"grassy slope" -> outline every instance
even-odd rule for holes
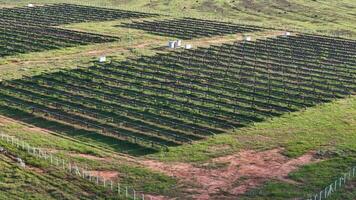
[[[101,138],[97,138],[98,142],[96,143],[91,141],[85,142],[76,138],[80,137],[89,137],[86,135],[81,135],[80,131],[77,136],[66,137],[62,135],[56,134],[33,127],[31,128],[26,124],[1,118],[0,121],[0,131],[13,136],[24,141],[33,146],[47,150],[54,153],[58,157],[78,163],[81,166],[87,166],[89,169],[101,171],[117,171],[120,175],[120,180],[122,184],[128,184],[134,186],[141,191],[145,191],[150,193],[154,193],[168,191],[175,182],[174,180],[160,174],[149,171],[141,167],[135,162],[123,158],[121,154],[116,153],[114,142],[112,146],[110,146]],[[32,159],[32,157],[8,144],[0,140],[0,146],[4,147],[22,158],[24,158],[26,162],[34,162],[33,165],[44,168],[49,167],[43,163]],[[104,160],[99,160],[76,156],[80,154],[83,154],[95,156],[99,158],[108,158]],[[100,142],[107,144],[103,147],[100,147]]]
[[[341,0],[337,1],[327,0],[318,0],[314,1],[308,0],[232,0],[193,0],[189,1],[173,0],[76,0],[39,0],[35,1],[19,0],[15,1],[7,0],[0,0],[0,4],[7,5],[24,5],[29,2],[48,3],[46,2],[54,3],[61,2],[74,3],[88,5],[103,6],[146,11],[157,12],[175,16],[193,16],[203,18],[213,18],[223,20],[227,20],[252,24],[257,24],[279,28],[287,28],[292,29],[297,28],[303,30],[309,30],[320,31],[330,33],[343,33],[347,34],[351,33],[355,35],[355,30],[356,26],[354,22],[356,10],[356,2],[352,0]]]
[[[207,162],[212,158],[234,153],[242,149],[246,149],[263,150],[281,147],[285,149],[284,154],[293,157],[297,157],[309,151],[314,150],[318,151],[320,156],[326,160],[319,163],[308,165],[289,175],[290,179],[295,181],[300,184],[291,184],[283,182],[271,181],[260,188],[252,191],[245,195],[243,199],[279,199],[294,198],[308,195],[316,192],[334,181],[334,179],[350,169],[351,167],[356,165],[356,95],[349,98],[307,109],[307,110],[289,114],[247,127],[235,131],[231,134],[220,135],[205,141],[192,145],[187,145],[176,148],[172,148],[170,152],[158,154],[150,156],[151,158],[158,159],[165,162],[185,162],[198,163]],[[349,188],[349,190],[337,193],[330,199],[349,199],[356,198],[356,193]]]
[[[311,150],[336,150],[355,154],[356,144],[356,95],[352,97],[321,105],[302,111],[288,114],[246,127],[235,131],[231,134],[223,134],[198,143],[193,145],[186,145],[175,148],[171,148],[170,152],[153,156],[164,161],[202,162],[218,156],[239,151],[240,149],[251,148],[257,150],[263,150],[277,147],[281,147],[285,148],[284,154],[293,157],[299,156]],[[216,147],[229,145],[228,149],[223,148],[220,149]],[[208,150],[213,148],[213,152]]]
[[[350,165],[355,164],[356,134],[356,96],[332,103],[267,121],[248,128],[241,129],[230,135],[223,135],[189,146],[184,146],[172,149],[169,153],[156,154],[149,157],[166,161],[201,162],[217,156],[229,154],[247,148],[262,150],[281,146],[285,148],[285,154],[294,157],[302,154],[310,150],[321,150],[330,160],[307,166],[290,175],[290,178],[303,184],[295,185],[272,181],[260,188],[247,194],[244,198],[249,199],[284,199],[288,197],[297,197],[317,191],[330,182],[338,175],[346,170]],[[354,34],[350,36],[355,39],[356,27],[354,23],[356,10],[356,2],[352,0],[333,1],[329,0],[318,1],[298,0],[291,1],[291,6],[283,0],[257,1],[250,3],[241,0],[231,1],[215,0],[184,1],[176,0],[84,0],[79,1],[57,0],[39,0],[35,2],[69,2],[102,6],[111,6],[122,8],[167,13],[174,16],[193,16],[203,18],[209,18],[281,28],[318,31],[322,33],[335,33]],[[16,78],[23,74],[29,75],[39,73],[50,68],[69,67],[85,63],[99,55],[96,51],[101,50],[106,53],[122,59],[152,52],[149,48],[134,50],[129,48],[146,42],[152,43],[151,48],[164,44],[167,39],[144,34],[138,31],[118,29],[111,27],[121,21],[101,23],[97,26],[88,24],[68,25],[67,28],[71,28],[121,36],[124,40],[117,43],[74,48],[41,53],[29,54],[0,60],[0,79],[9,78]],[[151,192],[161,192],[165,193],[175,181],[161,175],[150,172],[140,168],[134,168],[114,162],[101,167],[105,169],[114,169],[127,174],[125,182],[132,182],[139,187]],[[67,141],[52,143],[59,138],[41,134],[34,138],[32,132],[20,131],[22,126],[15,124],[10,124],[5,127],[7,131],[40,146],[63,149],[61,153],[65,154],[72,151],[99,155],[106,154],[96,148],[89,148],[82,144]],[[0,5],[23,5],[29,2],[24,0],[13,1],[5,0],[0,0]],[[352,191],[347,194],[336,194],[333,199],[352,199],[356,197]],[[47,188],[43,188],[38,198],[49,199]],[[16,168],[16,172],[6,173],[6,177],[11,173],[25,176],[26,173]],[[106,52],[105,49],[120,46],[120,50],[113,52]],[[87,160],[82,161],[93,166],[98,166],[98,162]],[[5,197],[11,198],[14,190],[9,189]],[[227,144],[231,148],[219,151],[217,147],[225,147]],[[154,185],[153,188],[144,188],[148,185]],[[59,59],[53,60],[53,54]],[[115,150],[115,146],[109,148]],[[66,195],[72,195],[68,191]]]
[[[1,187],[0,199],[49,199],[47,200],[56,199],[71,199],[75,200],[80,199],[92,199],[96,197],[99,199],[104,199],[105,191],[96,188],[91,184],[86,181],[67,176],[64,174],[58,173],[52,169],[46,168],[47,172],[42,172],[40,169],[41,164],[37,163],[34,160],[29,163],[36,164],[36,169],[22,168],[18,166],[15,162],[4,155],[0,154],[0,189]]]

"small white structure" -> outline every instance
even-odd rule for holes
[[[181,47],[182,45],[182,40],[177,40],[176,43],[176,47]]]
[[[244,39],[246,41],[251,41],[252,39],[252,37],[250,36],[245,36]]]
[[[99,57],[99,62],[102,63],[107,61],[106,56],[103,56]]]
[[[185,49],[191,49],[192,47],[192,45],[190,44],[186,44],[185,47]]]
[[[172,49],[175,48],[176,44],[176,41],[169,41],[168,47]]]
[[[25,162],[20,158],[16,158],[16,160],[19,166],[25,168],[26,166]]]
[[[34,7],[34,4],[31,4],[31,3],[26,6],[30,8]]]
[[[291,34],[291,33],[287,31],[283,34],[286,36],[290,36]]]

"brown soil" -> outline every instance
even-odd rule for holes
[[[117,180],[115,179],[119,178],[119,173],[115,171],[89,171],[90,175],[93,176],[98,176],[107,180]]]
[[[145,199],[160,200],[171,200],[173,199],[163,196],[159,195],[159,196],[147,194],[145,194]]]
[[[26,166],[25,168],[29,170],[33,171],[37,173],[41,173],[41,174],[46,172],[43,170],[43,169],[31,166],[27,165]]]
[[[9,119],[1,116],[0,119],[0,124],[6,124],[11,122]]]
[[[314,158],[314,152],[308,153],[298,158],[290,159],[280,153],[284,150],[282,149],[275,149],[271,150],[259,152],[248,150],[232,155],[227,156],[214,159],[210,162],[199,167],[186,163],[179,163],[165,164],[157,161],[149,160],[143,161],[143,164],[149,168],[179,179],[184,182],[196,185],[196,188],[192,188],[186,191],[192,194],[190,198],[203,200],[208,199],[236,199],[236,196],[242,194],[251,189],[258,187],[268,180],[274,179],[291,182],[287,177],[290,172],[294,171],[300,166],[313,162],[317,162],[318,160]],[[211,163],[221,167],[208,168]]]

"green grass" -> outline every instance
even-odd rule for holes
[[[293,184],[277,181],[270,181],[260,188],[250,191],[244,195],[241,199],[256,199],[260,200],[265,199],[291,199],[299,197],[307,198],[319,192],[327,186],[331,184],[345,173],[349,171],[351,167],[356,165],[356,159],[355,155],[351,156],[347,156],[338,156],[325,161],[320,162],[315,164],[311,164],[303,167],[297,171],[290,174],[288,178],[296,182],[298,184]],[[345,187],[340,189],[329,198],[331,199],[353,199],[355,196],[355,192]],[[352,185],[352,183],[347,183],[348,185]],[[348,196],[349,198],[344,198]]]
[[[237,130],[230,134],[226,134],[220,135],[205,141],[199,142],[193,145],[187,145],[175,148],[171,148],[169,152],[152,155],[148,157],[160,160],[164,162],[189,162],[197,164],[208,162],[213,158],[230,154],[236,153],[243,149],[251,149],[260,151],[282,147],[284,150],[284,154],[290,157],[297,157],[313,150],[319,152],[317,153],[323,161],[313,164],[309,164],[290,174],[288,178],[296,182],[296,184],[292,184],[284,182],[271,180],[261,187],[251,191],[244,195],[241,199],[256,199],[260,200],[275,199],[291,199],[301,197],[306,197],[319,191],[324,188],[356,164],[356,96],[352,96],[348,98],[310,108],[306,110],[289,114],[247,127]],[[339,191],[333,195],[330,199],[355,199],[354,184],[349,187]]]
[[[356,95],[352,97],[289,114],[260,123],[203,141],[170,149],[167,153],[157,153],[146,157],[166,162],[189,162],[197,164],[207,162],[213,158],[238,152],[243,149],[251,149],[260,151],[280,147],[284,148],[284,154],[290,157],[297,157],[311,150],[318,150],[325,161],[305,166],[290,174],[289,178],[300,184],[293,184],[271,180],[261,187],[247,193],[242,199],[285,199],[306,196],[320,190],[356,163]],[[64,0],[37,0],[38,3],[50,3],[67,2],[166,14],[175,17],[189,16],[193,17],[257,25],[275,28],[334,35],[339,34],[345,37],[356,38],[356,26],[355,22],[356,4],[355,0],[325,1],[296,0],[290,1],[271,0],[251,1],[238,0],[234,1],[216,0],[183,1],[177,0]],[[27,75],[32,75],[61,68],[72,68],[78,65],[85,65],[102,54],[108,55],[120,60],[155,53],[155,48],[166,45],[168,38],[150,35],[140,31],[114,27],[125,20],[109,22],[72,24],[63,26],[65,28],[118,36],[123,40],[114,43],[93,45],[20,55],[0,59],[0,79],[12,79]],[[62,173],[57,174],[52,170],[42,173],[21,169],[8,159],[0,154],[0,199],[104,199],[104,191],[78,179],[74,179]],[[122,143],[118,144],[106,137],[95,137],[77,130],[68,131],[63,125],[64,135],[48,134],[34,130],[30,132],[25,125],[10,123],[0,128],[10,134],[22,139],[35,146],[58,150],[57,155],[64,157],[71,153],[82,153],[104,157],[120,156],[117,152],[130,153],[137,156],[143,155],[139,152],[131,152],[132,148]],[[169,196],[179,195],[179,191],[171,188],[177,185],[175,179],[153,172],[117,157],[111,162],[105,163],[98,161],[74,157],[73,160],[101,170],[116,170],[125,175],[122,182],[131,184],[139,189],[147,192],[165,194]],[[330,199],[356,199],[355,181],[343,190],[333,195]],[[49,167],[44,163],[35,159],[10,146],[6,146],[17,154],[25,158],[27,162],[41,168]],[[0,6],[14,6],[25,5],[29,1],[21,0],[0,0]],[[48,129],[59,124],[41,124]],[[15,114],[2,109],[2,114],[7,115]],[[135,48],[144,43],[150,44],[143,48]],[[212,168],[220,166],[208,165]]]
[[[140,166],[136,163],[123,158],[123,155],[115,152],[109,145],[105,145],[100,146],[100,142],[83,142],[78,138],[59,135],[38,129],[31,129],[25,124],[21,124],[14,122],[7,122],[0,126],[0,131],[18,138],[35,147],[42,148],[53,153],[56,156],[76,163],[80,166],[87,166],[90,170],[107,171],[114,171],[120,174],[119,179],[121,184],[133,186],[136,190],[148,193],[154,193],[169,194],[171,190],[176,184],[176,180],[162,174],[154,172]],[[60,170],[56,171],[49,165],[48,161],[39,160],[23,151],[18,149],[12,145],[0,140],[0,146],[4,147],[10,152],[25,160],[25,163],[46,171],[35,176],[39,177],[43,176],[49,179],[53,176],[57,181],[65,186],[66,179],[72,180],[74,184],[79,184],[80,188],[78,191],[84,190],[93,191],[94,194],[88,199],[93,199],[93,197],[100,199],[104,195],[106,191],[102,191],[95,186],[87,182],[64,173]],[[76,156],[74,156],[79,154],[83,154],[95,156],[101,158],[108,158],[106,161],[98,160]],[[7,176],[9,172],[0,170],[0,177]],[[68,191],[74,196],[79,192]],[[4,193],[5,197],[10,198],[10,194]],[[27,174],[26,170],[21,170],[25,172],[17,172]],[[48,199],[43,197],[38,199]],[[73,197],[67,199],[77,199]],[[26,181],[31,183],[31,180]],[[43,186],[44,190],[47,188]]]
[[[73,176],[73,177],[65,173],[59,172],[55,169],[49,167],[39,161],[27,157],[26,161],[27,165],[31,165],[31,168],[21,168],[12,160],[0,153],[0,186],[1,190],[0,197],[2,199],[74,199],[72,200],[81,199],[105,199],[106,192],[103,188],[95,187],[92,183]],[[45,169],[47,171],[41,171],[41,168]]]

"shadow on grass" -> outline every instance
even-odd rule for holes
[[[158,152],[159,151],[148,148],[143,147],[137,144],[132,143],[103,135],[94,131],[86,130],[74,127],[70,125],[51,120],[44,117],[32,115],[23,111],[7,107],[0,105],[0,115],[2,115],[25,123],[51,131],[66,136],[70,137],[83,142],[92,144],[96,146],[100,146],[101,148],[108,149],[121,153],[128,154],[134,156],[142,156]]]

